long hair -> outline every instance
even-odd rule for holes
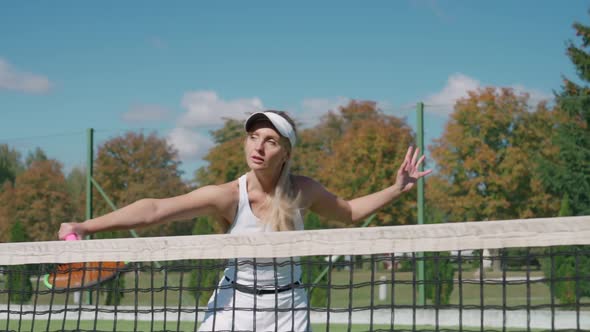
[[[287,139],[282,136],[281,141],[283,146],[289,150],[289,158],[283,165],[276,185],[272,194],[268,196],[264,204],[268,211],[262,222],[271,226],[274,231],[282,231],[295,230],[295,218],[301,197],[299,192],[295,192],[290,171],[293,148]],[[275,113],[281,116],[287,120],[296,132],[296,126],[294,122],[285,112],[270,110],[269,112]]]
[[[268,214],[262,221],[271,225],[272,229],[275,231],[282,231],[295,230],[295,222],[294,222],[300,199],[300,193],[295,193],[290,173],[290,160],[287,160],[283,166],[273,195],[268,197],[265,205],[269,207]]]

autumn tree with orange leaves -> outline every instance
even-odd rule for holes
[[[190,190],[182,180],[176,151],[163,138],[159,138],[155,134],[145,135],[141,133],[129,132],[124,135],[113,138],[99,146],[95,163],[94,177],[98,183],[117,207],[120,208],[143,198],[166,198],[186,193]],[[193,221],[180,221],[137,230],[142,236],[157,236],[191,234]],[[100,215],[113,211],[95,188],[94,195],[94,215]],[[110,234],[99,234],[98,236],[113,236]],[[129,237],[126,232],[120,236]]]
[[[207,166],[199,168],[195,173],[195,180],[199,186],[225,183],[237,179],[240,175],[245,173],[248,169],[245,159],[244,144],[245,137],[243,123],[242,121],[235,119],[225,119],[223,127],[210,133],[216,145],[211,149],[203,159],[208,162]]]
[[[303,134],[303,138],[314,138],[314,144],[302,143],[303,148],[296,152],[298,169],[309,171],[308,175],[313,177],[337,195],[346,199],[350,199],[379,191],[395,183],[395,176],[409,145],[414,143],[414,133],[405,121],[394,116],[386,115],[379,111],[375,102],[367,101],[351,101],[348,105],[341,107],[338,113],[330,113],[315,127],[310,129]],[[415,224],[415,192],[413,191],[379,210],[373,225]],[[326,221],[330,224],[341,227],[351,225],[342,225]]]
[[[552,128],[555,120],[553,112],[544,103],[540,103],[533,109],[529,109],[529,96],[525,94],[517,94],[511,89],[490,88],[469,92],[469,96],[457,102],[441,138],[436,140],[431,149],[432,157],[438,168],[437,175],[429,178],[426,192],[428,204],[442,211],[448,221],[471,221],[554,216],[559,208],[559,199],[548,194],[543,188],[538,169],[538,163],[541,158],[553,158],[558,151],[551,144]]]
[[[33,161],[26,170],[16,177],[14,188],[7,183],[0,198],[4,207],[0,213],[0,224],[5,225],[1,229],[6,229],[6,225],[12,225],[17,222],[21,224],[26,234],[26,241],[47,241],[56,239],[59,227],[62,222],[72,220],[73,210],[67,190],[66,182],[60,162],[50,159],[46,160]],[[8,241],[6,234],[2,232],[2,241]]]

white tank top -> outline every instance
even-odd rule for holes
[[[272,258],[256,258],[256,268],[252,258],[239,258],[237,262],[238,265],[237,274],[235,269],[236,259],[228,260],[229,265],[224,272],[225,276],[231,280],[241,284],[259,288],[265,287],[265,288],[288,285],[301,279],[301,270],[298,257],[292,258],[277,258],[273,260]],[[239,178],[239,199],[238,210],[231,228],[229,234],[240,234],[260,232],[273,232],[272,227],[263,223],[254,215],[250,206],[247,189],[247,176],[244,175]],[[294,225],[296,230],[303,230],[304,226],[301,213],[298,209],[295,214]]]

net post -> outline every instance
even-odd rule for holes
[[[93,208],[92,210],[93,204],[92,180],[93,174],[93,142],[94,128],[88,128],[87,133],[87,161],[86,184],[86,219],[91,219],[93,216]]]
[[[424,257],[424,252],[417,252],[418,266],[418,305],[423,306],[425,305],[425,287],[424,282],[425,278]],[[420,101],[417,105],[417,143],[420,150],[420,155],[424,155],[424,123],[423,119],[424,111],[424,103]],[[418,224],[424,224],[424,178],[419,178],[417,185],[417,208]],[[424,167],[422,163],[419,167],[419,171],[423,171]]]
[[[94,128],[87,128],[87,160],[86,183],[86,220],[93,219],[93,198],[92,181],[93,173],[94,137]],[[92,304],[92,291],[87,289],[86,294],[86,304]],[[88,239],[91,237],[87,234],[86,237]],[[79,302],[82,303],[82,301]]]

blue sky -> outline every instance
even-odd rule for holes
[[[440,136],[453,102],[468,90],[483,86],[511,87],[531,94],[533,100],[548,98],[560,88],[561,76],[575,77],[574,69],[565,54],[565,41],[576,38],[571,26],[574,21],[589,23],[588,1],[391,1],[240,1],[199,2],[195,1],[57,1],[1,2],[0,8],[0,140],[26,153],[38,146],[65,165],[66,171],[85,162],[85,129],[95,127],[97,144],[129,130],[155,131],[179,149],[186,178],[190,177],[211,144],[207,132],[220,126],[223,117],[244,118],[245,112],[268,108],[289,110],[302,123],[312,126],[320,115],[345,103],[352,98],[377,101],[385,113],[407,118],[411,125],[415,125],[414,104],[419,101],[427,103],[426,126],[427,140]]]

